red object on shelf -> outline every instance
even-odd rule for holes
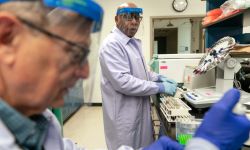
[[[207,16],[203,18],[203,22],[202,23],[203,25],[208,24],[216,20],[217,20],[218,17],[221,16],[222,12],[223,11],[219,8],[215,9],[214,9],[208,12],[207,11]]]
[[[208,24],[212,22],[218,18],[220,16],[207,16],[203,18],[202,24],[205,25],[203,24]]]
[[[215,20],[211,20],[211,19],[207,21],[202,22],[203,27],[206,27],[212,25],[216,23],[227,19],[237,15],[240,14],[246,10],[247,9],[239,9],[234,11],[233,11],[227,14],[226,15],[222,14],[216,18],[213,19]]]
[[[244,10],[246,9],[237,9],[239,10],[235,10],[226,14],[222,14],[222,15],[218,17],[221,19],[222,19],[226,17],[229,17],[233,15],[243,11]]]
[[[219,8],[215,9],[214,9],[207,12],[207,16],[220,16],[222,14],[222,10]]]

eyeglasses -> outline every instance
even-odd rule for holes
[[[143,17],[141,16],[140,15],[140,14],[131,13],[129,14],[122,14],[122,17],[128,21],[132,21],[134,19],[139,22],[141,21]]]
[[[86,61],[88,55],[90,51],[88,48],[73,42],[65,39],[58,35],[52,33],[46,30],[41,28],[34,24],[29,21],[26,20],[22,18],[18,17],[19,20],[28,26],[46,35],[50,37],[58,40],[64,43],[65,43],[70,46],[70,49],[66,49],[73,54],[73,60],[72,60],[74,64],[78,64],[83,65]]]

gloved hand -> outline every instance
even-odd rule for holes
[[[163,136],[158,140],[154,142],[154,143],[143,149],[144,150],[183,150],[183,146],[179,144],[175,141],[174,141],[168,137],[164,136]]]
[[[215,145],[221,150],[238,150],[242,145],[248,138],[249,136],[250,126],[250,122],[246,117],[245,115],[237,115],[232,112],[233,109],[236,104],[239,100],[240,96],[240,92],[236,89],[232,89],[227,92],[224,95],[218,103],[214,104],[211,109],[207,112],[202,123],[196,132],[195,137],[199,137],[204,139],[207,140]]]
[[[167,82],[162,82],[162,83],[164,87],[163,91],[161,92],[164,93],[165,93],[171,96],[174,96],[176,92],[177,86],[178,85]]]
[[[158,81],[163,82],[168,82],[172,84],[175,84],[177,87],[177,82],[172,79],[166,77],[162,75],[160,75]]]

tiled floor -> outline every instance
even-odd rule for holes
[[[65,123],[63,128],[64,136],[71,139],[77,143],[85,148],[85,150],[107,150],[106,146],[104,134],[103,124],[102,107],[92,106],[84,106],[80,109]]]

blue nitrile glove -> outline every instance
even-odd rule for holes
[[[220,150],[238,150],[246,140],[247,140],[249,136],[250,126],[250,122],[246,117],[245,115],[238,115],[232,112],[233,109],[236,104],[239,100],[240,96],[240,92],[236,89],[232,89],[227,92],[224,95],[218,103],[214,104],[210,110],[206,113],[204,119],[202,123],[198,129],[195,135],[195,137],[199,137],[204,139],[212,143],[217,146]]]
[[[166,77],[162,75],[159,75],[158,77],[158,81],[161,82],[168,82],[174,84],[178,85],[177,84],[177,82],[172,79]]]
[[[156,141],[152,144],[142,150],[183,150],[184,147],[175,141],[174,141],[168,137],[164,136],[161,137],[161,138]]]
[[[159,87],[159,93],[163,93],[167,94],[171,96],[174,96],[176,92],[177,86],[178,85],[167,82],[163,82],[161,83],[157,83],[157,84]]]

